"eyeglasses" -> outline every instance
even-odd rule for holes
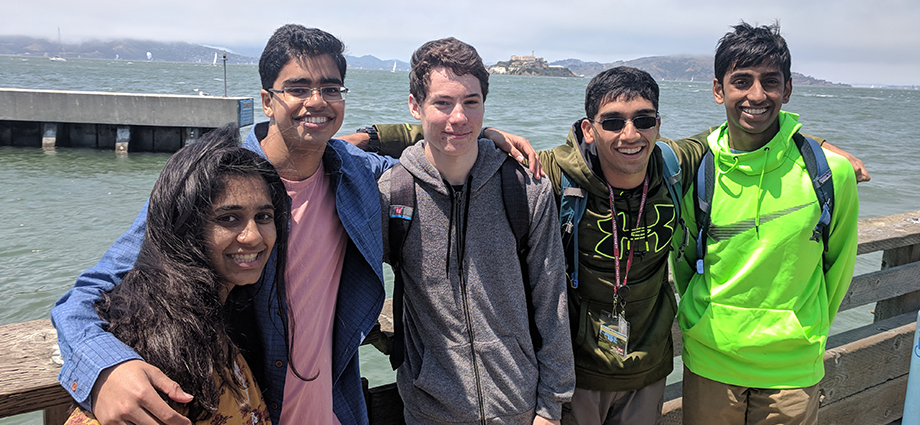
[[[619,132],[625,128],[627,121],[631,121],[637,130],[646,130],[655,127],[658,119],[661,116],[657,114],[654,116],[638,116],[628,120],[621,118],[606,118],[600,121],[596,121],[589,118],[589,121],[596,123],[600,123],[603,129],[612,132]]]
[[[301,102],[312,98],[314,92],[319,92],[323,100],[327,102],[337,102],[345,100],[345,94],[350,90],[343,86],[329,86],[325,87],[314,88],[306,87],[289,87],[281,89],[275,89],[269,88],[267,91],[278,94],[286,101],[291,102]]]

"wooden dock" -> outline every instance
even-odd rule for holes
[[[860,220],[858,255],[883,251],[880,270],[855,277],[841,306],[842,311],[874,303],[875,323],[829,337],[824,361],[826,375],[819,385],[820,397],[819,424],[885,424],[900,423],[905,397],[917,312],[920,307],[920,210],[896,215]],[[46,424],[62,424],[71,399],[55,379],[60,367],[51,360],[57,334],[47,319],[0,326],[0,418],[43,409]],[[371,425],[402,423],[402,405],[394,384],[365,389]],[[661,424],[681,424],[680,382],[666,388]],[[392,331],[391,302],[387,300],[377,328],[365,341],[385,351]],[[680,333],[675,323],[675,354],[680,355]]]
[[[0,145],[49,148],[58,147],[86,147],[114,150],[119,152],[138,151],[173,152],[208,131],[232,122],[244,127],[253,123],[254,104],[251,97],[230,97],[94,92],[0,88]]]

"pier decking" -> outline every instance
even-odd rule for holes
[[[875,323],[829,337],[824,361],[826,376],[819,384],[820,400],[819,424],[898,424],[902,416],[917,313],[920,308],[920,210],[859,221],[859,255],[883,251],[880,270],[855,277],[841,306],[842,311],[874,303]],[[55,380],[60,367],[51,361],[56,334],[48,319],[0,326],[0,418],[44,409],[45,424],[62,424],[71,398]],[[365,389],[371,425],[402,423],[402,405],[394,384]],[[681,424],[681,393],[680,382],[666,388],[661,424]],[[379,326],[365,341],[385,351],[392,331],[391,304],[388,299],[379,320]],[[675,356],[680,354],[680,333],[674,324]]]
[[[230,97],[67,91],[0,88],[0,145],[44,147],[88,147],[121,151],[145,151],[174,152],[203,133],[231,122],[244,126],[253,123],[253,99],[246,97]]]

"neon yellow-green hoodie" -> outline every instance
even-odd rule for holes
[[[704,274],[695,274],[696,249],[693,243],[689,244],[685,259],[675,265],[675,278],[681,298],[678,317],[683,333],[683,362],[693,373],[727,384],[759,388],[794,388],[814,385],[824,376],[823,357],[829,328],[852,278],[857,245],[858,198],[854,173],[849,163],[841,156],[825,151],[833,176],[835,202],[826,254],[822,242],[809,240],[820,215],[817,199],[802,158],[791,137],[801,127],[795,114],[780,111],[780,131],[768,144],[754,152],[734,153],[729,149],[727,123],[709,135],[708,143],[715,156],[715,186]],[[683,203],[685,217],[692,235],[696,235],[693,192],[689,190]],[[822,268],[822,261],[827,261],[826,270]]]

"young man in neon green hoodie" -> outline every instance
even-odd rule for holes
[[[818,405],[817,383],[824,377],[823,358],[829,329],[853,275],[857,243],[858,198],[853,170],[845,158],[824,150],[832,173],[834,205],[826,242],[814,232],[822,211],[801,154],[792,138],[799,130],[798,115],[779,110],[789,100],[792,89],[790,53],[777,25],[754,27],[742,22],[720,40],[715,57],[714,99],[726,107],[727,121],[706,138],[714,156],[713,187],[709,230],[703,236],[703,267],[697,271],[697,250],[692,242],[684,260],[675,263],[675,281],[681,296],[678,317],[683,333],[683,424],[816,424]],[[685,195],[684,213],[691,235],[698,235],[694,188]]]

